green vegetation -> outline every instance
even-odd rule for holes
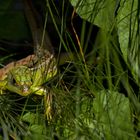
[[[36,139],[49,140],[54,139],[67,140],[99,140],[103,139],[108,140],[129,140],[139,139],[140,128],[139,117],[140,112],[139,89],[139,37],[140,39],[139,30],[139,8],[140,2],[137,0],[122,0],[118,1],[110,0],[71,0],[67,3],[66,0],[42,0],[38,1],[36,0],[34,4],[41,16],[46,22],[46,29],[51,39],[55,51],[58,57],[63,52],[67,52],[72,53],[72,60],[63,65],[58,66],[58,74],[41,86],[46,89],[46,100],[41,96],[33,94],[25,97],[9,91],[5,91],[0,97],[0,139],[22,139],[27,140]],[[7,19],[0,23],[0,43],[4,45],[7,44],[7,49],[1,46],[0,50],[3,54],[0,53],[0,60],[1,66],[8,62],[13,61],[18,54],[17,50],[11,51],[10,46],[14,46],[13,42],[16,43],[20,43],[24,46],[23,40],[31,38],[23,13],[20,10],[21,15],[14,13],[16,18],[13,18],[14,22],[18,24],[13,36],[10,29],[13,25],[12,20],[7,21]],[[8,15],[8,10],[12,9],[11,6],[18,4],[10,0],[5,0],[0,7],[0,19],[6,15]],[[49,122],[44,113],[45,108],[44,105],[46,101],[49,105],[52,118]],[[20,33],[23,28],[25,32]],[[8,29],[3,30],[4,26]],[[43,78],[47,76],[42,74]],[[64,55],[62,59],[66,59]]]

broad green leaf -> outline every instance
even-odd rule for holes
[[[131,114],[129,104],[129,100],[123,95],[117,92],[106,91],[104,90],[97,94],[93,104],[95,115],[96,128],[102,135],[106,139],[110,140],[111,139],[121,139],[126,140],[130,139],[133,140],[134,138],[133,126],[131,118]]]
[[[71,0],[71,4],[76,8],[76,12],[84,19],[85,19],[94,24],[100,27],[105,30],[108,30],[113,26],[114,22],[115,2],[114,0]]]
[[[41,125],[33,124],[32,126],[31,124],[30,130],[35,133],[40,134],[42,134],[44,128],[43,125]]]
[[[138,29],[138,19],[137,15],[138,9],[137,10],[138,1],[136,0],[121,0],[119,9],[117,15],[117,24],[119,40],[120,46],[122,51],[124,55],[125,60],[127,61],[127,59],[128,59],[135,72],[138,76],[138,59],[139,51],[138,47],[139,43],[139,37],[137,33]]]
[[[33,112],[28,112],[26,113],[21,117],[22,121],[29,122],[27,123],[34,124],[44,124],[44,120],[45,122],[44,118],[44,114],[32,113]]]
[[[36,114],[29,112],[25,114],[22,118],[23,121],[28,122],[32,124],[35,123],[36,118]]]

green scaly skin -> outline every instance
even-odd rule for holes
[[[3,90],[8,90],[12,92],[16,93],[23,96],[26,96],[33,93],[34,94],[40,95],[44,95],[46,92],[46,91],[41,85],[47,82],[57,74],[57,67],[55,58],[51,57],[47,59],[46,60],[46,61],[41,62],[36,65],[36,66],[32,68],[28,68],[27,66],[20,66],[16,67],[9,71],[6,78],[4,80],[0,81],[0,85],[1,93],[3,93]]]

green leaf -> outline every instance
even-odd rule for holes
[[[28,122],[32,124],[35,123],[36,115],[36,114],[30,112],[26,113],[24,116],[23,114],[22,120],[26,122]]]
[[[31,124],[30,130],[35,133],[42,134],[44,128],[43,125],[39,125],[36,124],[32,125]]]
[[[106,139],[123,139],[125,140],[130,139],[134,139],[133,124],[132,125],[131,114],[129,104],[129,100],[123,95],[117,92],[103,90],[99,93],[97,95],[95,99],[93,104],[95,115],[96,124],[96,128],[105,138]]]
[[[137,7],[137,0],[136,1],[132,0],[122,0],[120,4],[120,7],[118,11],[117,18],[117,24],[118,30],[119,40],[121,47],[122,51],[124,54],[125,58],[127,58],[127,51],[129,43],[129,37],[133,37],[131,38],[133,41],[131,42],[133,46],[134,44],[135,39],[134,41],[136,35],[137,27],[138,22],[136,21]],[[132,35],[133,33],[133,36]]]
[[[115,1],[113,0],[104,0],[106,1],[102,0],[86,0],[82,1],[76,0],[71,0],[71,4],[75,7],[76,7],[76,11],[82,18],[87,20],[92,23],[104,29],[104,30],[108,30],[113,26],[114,22]]]
[[[138,33],[138,19],[137,15],[138,9],[137,10],[138,1],[136,0],[122,0],[120,3],[120,7],[118,11],[117,18],[117,24],[119,40],[120,46],[124,56],[124,57],[127,62],[127,58],[128,59],[131,65],[132,70],[136,73],[136,78],[139,74],[138,73],[138,68],[139,64],[138,64],[139,46],[139,37],[137,33]]]

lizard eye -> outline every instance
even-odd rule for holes
[[[15,79],[13,78],[12,82],[15,86],[17,84]]]

